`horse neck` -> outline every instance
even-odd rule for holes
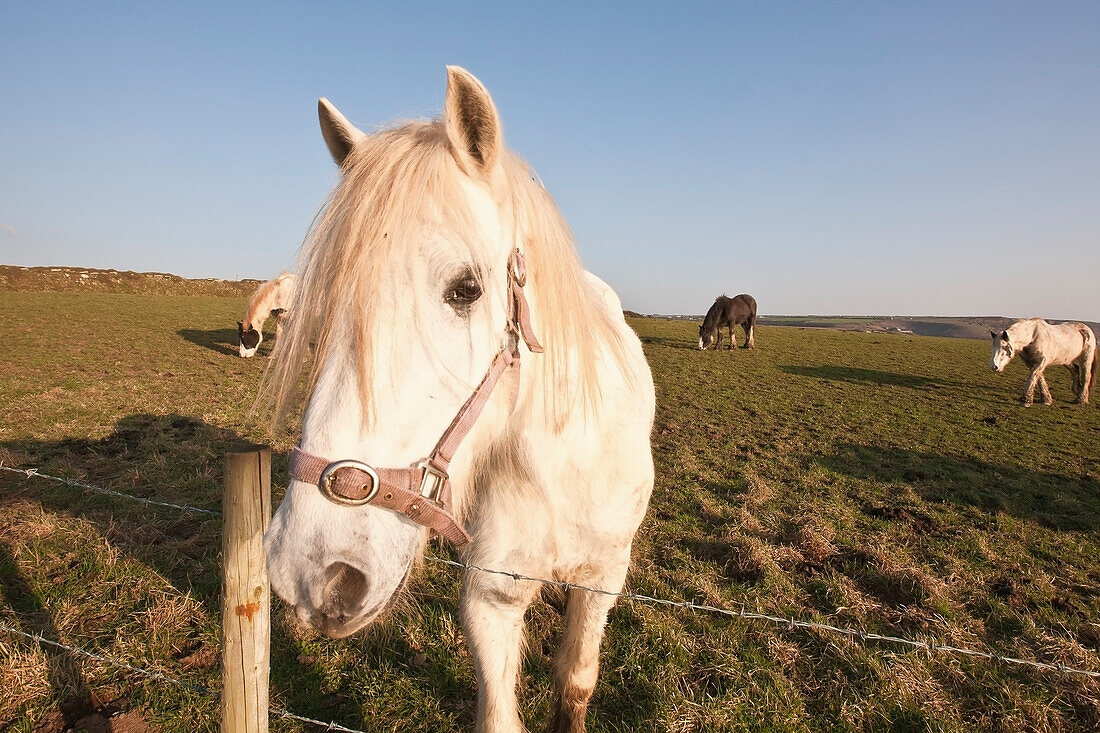
[[[723,305],[719,303],[715,303],[707,313],[702,324],[705,331],[709,331],[717,327],[715,326],[721,318],[721,314],[723,309]]]
[[[262,324],[275,306],[278,299],[279,286],[275,280],[264,284],[253,296],[248,305],[244,323],[255,327],[257,323]]]
[[[1041,328],[1046,325],[1045,322],[1029,320],[1030,321],[1022,321],[1012,324],[1008,330],[1013,348],[1020,349],[1026,348],[1035,342]]]

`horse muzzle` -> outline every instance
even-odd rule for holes
[[[314,607],[307,601],[294,605],[294,612],[300,623],[334,639],[347,637],[374,622],[395,606],[411,574],[411,564],[392,593],[381,600],[375,600],[373,605],[368,605],[368,599],[372,594],[372,585],[366,574],[349,564],[336,561],[325,570],[326,580],[319,607]]]

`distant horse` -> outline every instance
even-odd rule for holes
[[[1001,333],[991,330],[992,344],[990,367],[994,372],[1002,372],[1017,353],[1031,370],[1020,402],[1029,407],[1033,402],[1035,386],[1039,385],[1044,404],[1049,405],[1054,403],[1043,372],[1049,365],[1066,365],[1072,376],[1076,403],[1088,404],[1090,384],[1095,383],[1100,366],[1098,360],[1097,339],[1092,330],[1082,323],[1067,323],[1052,325],[1039,318],[1017,320]]]
[[[497,109],[481,83],[462,68],[449,67],[443,120],[411,122],[366,136],[324,99],[319,100],[322,134],[342,175],[304,244],[294,309],[263,390],[282,414],[299,388],[307,354],[313,354],[301,439],[291,458],[289,486],[264,540],[271,586],[295,610],[299,619],[336,638],[353,633],[390,609],[422,556],[430,529],[452,542],[469,564],[618,592],[625,582],[633,537],[644,515],[655,478],[650,446],[655,401],[652,379],[638,339],[625,322],[618,297],[605,283],[582,270],[567,223],[525,163],[504,147]],[[470,569],[465,572],[459,611],[478,681],[477,730],[522,731],[515,689],[524,656],[524,610],[540,595],[540,582]],[[584,731],[586,706],[596,684],[600,642],[614,595],[570,589],[556,665],[552,731]]]
[[[729,327],[729,350],[735,347],[734,329],[735,325],[741,325],[745,333],[746,339],[743,349],[754,348],[754,326],[757,315],[757,303],[751,295],[741,294],[733,298],[723,295],[718,297],[707,313],[699,330],[699,350],[705,350],[713,340],[715,350],[719,348],[722,327]]]
[[[279,338],[282,322],[294,295],[297,283],[296,275],[285,272],[275,278],[261,285],[252,295],[243,321],[238,321],[239,355],[244,358],[253,357],[263,339],[262,333],[263,325],[269,316],[276,318],[276,338]]]

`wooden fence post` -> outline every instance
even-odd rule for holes
[[[221,699],[221,733],[266,733],[268,729],[269,653],[270,629],[270,594],[262,540],[271,516],[270,465],[271,452],[267,446],[251,446],[225,455],[223,510],[223,544],[222,655],[223,689]]]

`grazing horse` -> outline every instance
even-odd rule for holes
[[[302,247],[300,285],[290,322],[265,381],[265,394],[280,415],[293,403],[309,353],[313,350],[300,442],[291,455],[290,485],[264,539],[271,585],[302,621],[333,637],[343,637],[371,623],[390,609],[422,557],[430,530],[453,543],[468,564],[619,592],[627,575],[632,539],[646,510],[654,479],[650,442],[655,400],[652,379],[637,337],[625,323],[618,298],[605,283],[582,270],[567,223],[525,163],[504,146],[497,109],[481,82],[459,67],[448,67],[443,119],[411,122],[369,135],[357,130],[324,98],[318,103],[322,134],[342,174]],[[477,730],[522,731],[515,689],[524,655],[524,612],[540,593],[540,582],[469,569],[465,572],[458,610],[478,680]],[[556,664],[552,730],[583,732],[587,705],[596,683],[600,642],[614,596],[570,589]]]
[[[1039,385],[1044,404],[1049,405],[1054,403],[1043,372],[1049,365],[1066,365],[1072,376],[1076,403],[1088,404],[1090,385],[1097,380],[1098,362],[1097,339],[1092,330],[1084,324],[1075,322],[1052,325],[1039,318],[1017,320],[1001,333],[991,330],[992,344],[990,367],[994,372],[1002,372],[1017,353],[1031,370],[1020,402],[1029,407],[1033,402],[1035,386]]]
[[[275,278],[261,285],[251,296],[244,320],[238,322],[239,355],[245,359],[254,356],[263,337],[262,332],[264,323],[270,315],[276,319],[276,338],[281,332],[281,326],[294,295],[297,283],[296,275],[285,272]]]
[[[742,325],[746,338],[743,348],[749,349],[755,347],[754,326],[757,314],[757,303],[751,295],[739,294],[733,298],[723,295],[719,296],[708,311],[699,329],[699,350],[705,350],[713,340],[715,351],[720,347],[721,327],[729,327],[729,342],[728,349],[732,350],[735,346],[734,329],[735,325]]]

